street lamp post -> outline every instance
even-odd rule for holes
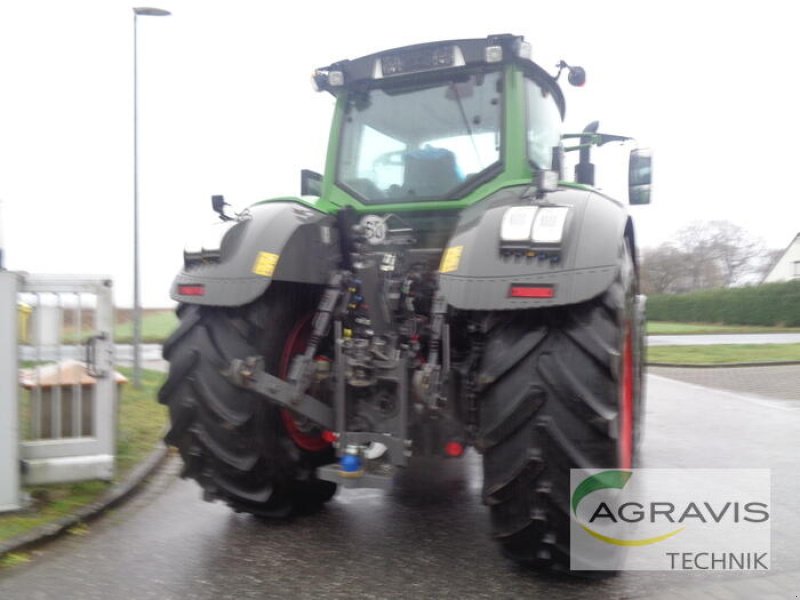
[[[162,9],[146,7],[135,7],[134,12],[134,60],[133,69],[134,91],[134,178],[133,221],[133,251],[134,257],[133,276],[133,384],[136,389],[141,388],[141,358],[140,354],[141,338],[141,311],[140,288],[139,241],[138,165],[138,80],[137,65],[138,61],[137,40],[138,36],[137,25],[139,16],[170,16],[170,12]]]

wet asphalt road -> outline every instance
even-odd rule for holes
[[[797,598],[800,594],[800,518],[796,513],[799,495],[800,390],[781,399],[757,398],[727,391],[718,391],[650,374],[643,467],[769,467],[772,471],[773,532],[772,537],[773,572],[759,578],[752,574],[710,574],[703,572],[629,572],[602,582],[586,583],[528,572],[503,559],[489,537],[488,517],[480,499],[480,462],[476,455],[440,466],[422,465],[409,471],[393,492],[341,491],[322,513],[287,523],[267,524],[245,515],[236,515],[221,505],[201,502],[196,484],[175,478],[179,466],[173,458],[148,488],[132,502],[93,525],[86,536],[69,536],[42,549],[30,564],[0,574],[1,600],[142,598],[149,599],[342,598],[706,598]],[[800,376],[800,367],[788,376]]]

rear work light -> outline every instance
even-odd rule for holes
[[[510,207],[504,214],[501,223],[500,237],[502,242],[528,242],[531,237],[531,232],[537,211],[536,207]]]
[[[569,207],[561,206],[517,206],[508,208],[501,219],[500,232],[500,240],[502,245],[516,247],[530,247],[534,248],[549,247],[557,248],[561,245],[565,232],[567,219],[569,212]]]
[[[566,207],[545,207],[540,209],[536,215],[533,225],[531,239],[536,244],[557,244],[561,243],[563,235],[564,227],[569,209]]]
[[[538,285],[512,284],[509,289],[508,297],[513,298],[525,298],[544,299],[555,298],[555,288],[551,285]]]

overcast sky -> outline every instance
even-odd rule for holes
[[[656,189],[652,206],[633,208],[641,246],[656,246],[684,224],[695,219],[729,219],[776,247],[785,247],[800,230],[800,195],[792,176],[800,171],[800,99],[794,62],[799,54],[795,3],[770,0],[758,2],[510,1],[294,2],[183,0],[146,0],[142,5],[118,0],[3,0],[0,26],[0,197],[7,268],[36,272],[112,274],[119,306],[132,304],[133,90],[133,6],[155,6],[173,11],[171,16],[139,18],[140,177],[143,301],[146,306],[167,306],[170,281],[181,265],[183,244],[193,231],[214,221],[209,196],[221,193],[237,208],[273,196],[298,193],[300,168],[322,170],[333,97],[313,92],[309,80],[313,68],[383,49],[427,41],[505,33],[523,34],[532,44],[534,59],[551,72],[559,59],[587,68],[587,86],[566,89],[568,131],[578,131],[591,120],[600,120],[602,131],[632,135],[654,150]],[[616,193],[626,168],[622,150],[611,148],[600,168],[599,184]]]

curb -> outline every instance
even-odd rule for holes
[[[651,362],[647,362],[645,366],[652,367],[687,368],[741,368],[758,367],[785,366],[800,365],[800,361],[775,361],[773,362],[750,362],[728,363],[694,364],[673,363]]]
[[[133,496],[140,488],[142,483],[161,466],[169,454],[169,450],[161,441],[145,460],[137,465],[125,479],[111,488],[98,500],[77,510],[77,511],[54,522],[43,525],[33,530],[14,537],[0,544],[0,557],[13,552],[18,552],[30,549],[60,536],[76,525],[89,522]]]

